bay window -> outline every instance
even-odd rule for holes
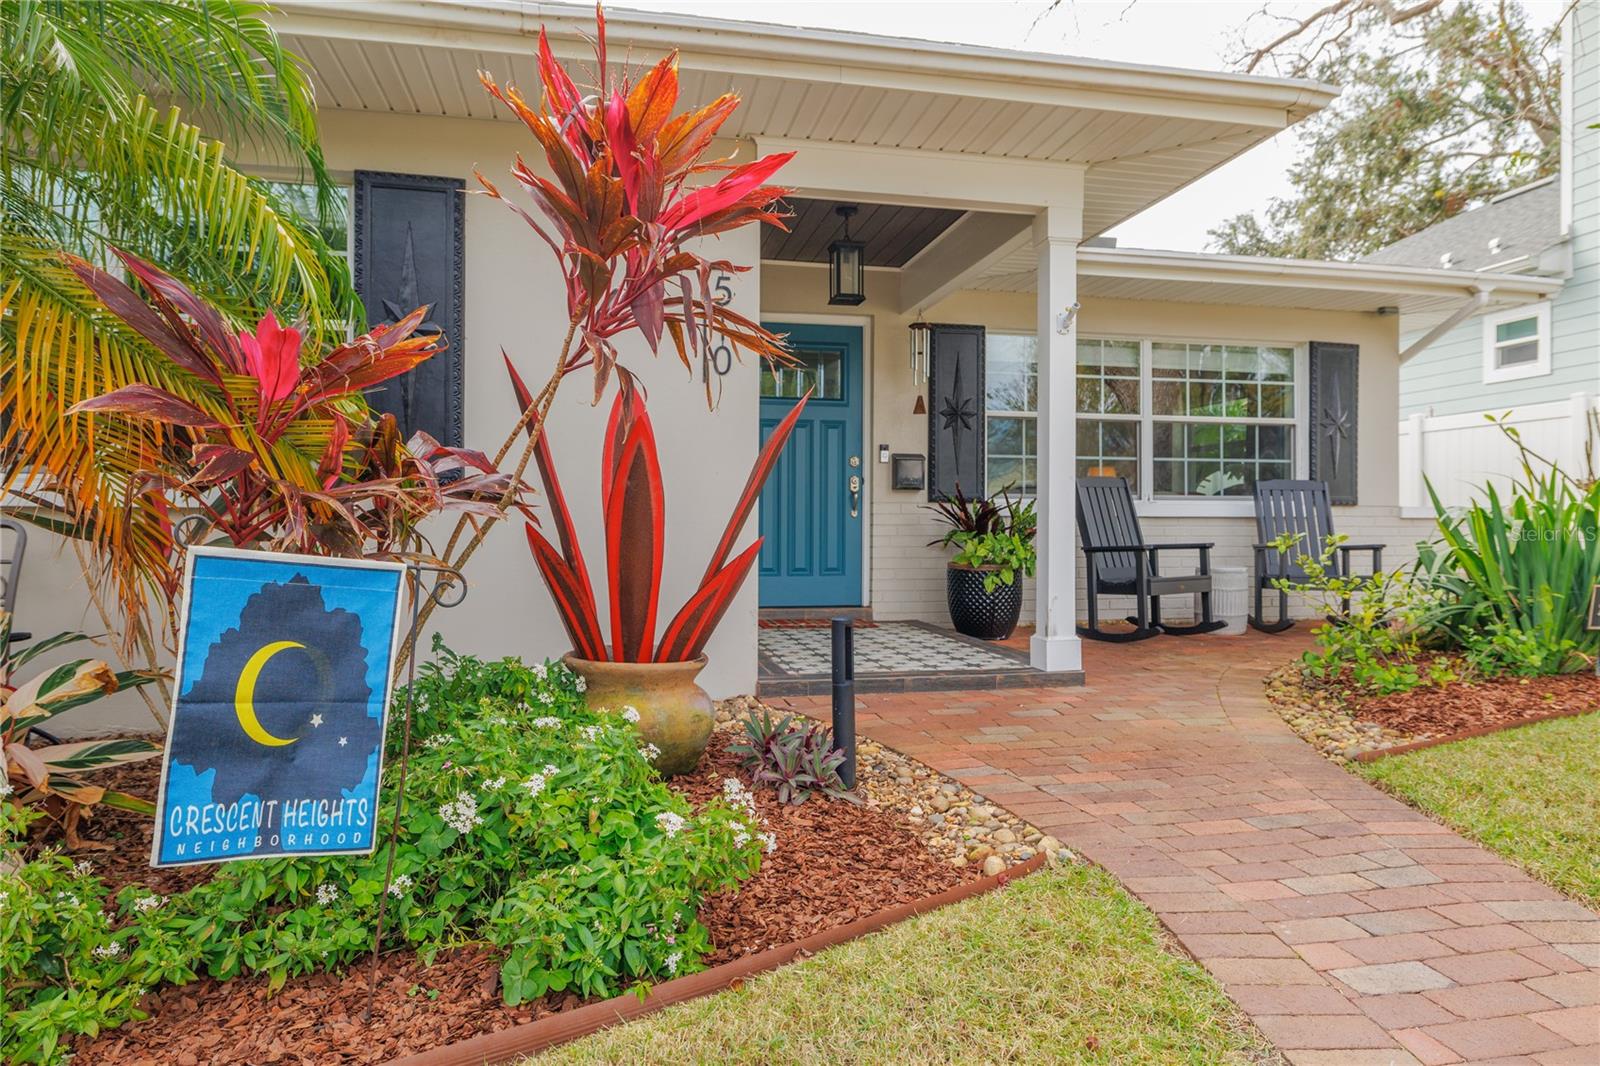
[[[1295,477],[1301,465],[1304,380],[1301,353],[1292,345],[1242,344],[1080,336],[1077,347],[1077,475],[1126,477],[1137,499],[1148,501],[1248,498],[1257,480]],[[988,491],[1034,492],[1037,462],[1035,341],[1031,335],[988,334]]]

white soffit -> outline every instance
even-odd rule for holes
[[[1085,235],[1111,227],[1333,100],[1335,89],[1312,82],[1196,71],[662,13],[613,10],[607,16],[612,60],[650,60],[677,46],[681,51],[682,100],[707,102],[726,90],[739,93],[744,103],[724,130],[740,137],[812,141],[1086,165]],[[587,6],[491,0],[372,0],[359,4],[324,0],[286,0],[274,17],[289,49],[309,61],[320,106],[333,109],[508,120],[477,83],[479,68],[536,94],[535,43],[540,25],[548,26],[555,52],[582,66],[593,61],[582,35],[592,30],[593,10]]]
[[[1395,307],[1408,315],[1452,311],[1481,289],[1489,291],[1487,307],[1512,306],[1547,297],[1562,287],[1558,279],[1516,275],[1377,266],[1363,263],[1342,263],[1148,250],[1083,247],[1077,252],[1079,297],[1342,311],[1375,311],[1381,307]],[[992,266],[988,272],[967,287],[993,291],[1034,292],[1034,251],[1023,247]]]

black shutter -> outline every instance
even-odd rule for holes
[[[1358,378],[1359,348],[1355,344],[1312,342],[1310,346],[1310,478],[1327,483],[1331,503],[1338,505],[1355,505],[1358,501],[1357,462],[1358,448]]]
[[[395,321],[424,304],[429,312],[421,332],[443,332],[449,348],[405,375],[383,383],[367,393],[374,409],[395,414],[404,438],[421,429],[449,447],[464,444],[464,181],[452,178],[360,171],[355,174],[354,235],[354,278],[371,326]]]
[[[985,329],[980,325],[932,325],[929,376],[929,464],[928,491],[930,500],[948,499],[958,487],[965,496],[972,497],[984,494],[985,424]]]

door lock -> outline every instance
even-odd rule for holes
[[[859,475],[852,474],[849,478],[848,485],[851,496],[851,507],[850,514],[852,518],[859,517],[861,479]]]
[[[848,465],[852,468],[859,468],[861,464],[861,460],[859,455],[851,455],[848,460]]]

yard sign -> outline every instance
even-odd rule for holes
[[[263,857],[369,853],[374,849],[378,792],[393,662],[399,639],[403,564],[197,547],[187,554],[178,662],[150,863],[159,867]]]

